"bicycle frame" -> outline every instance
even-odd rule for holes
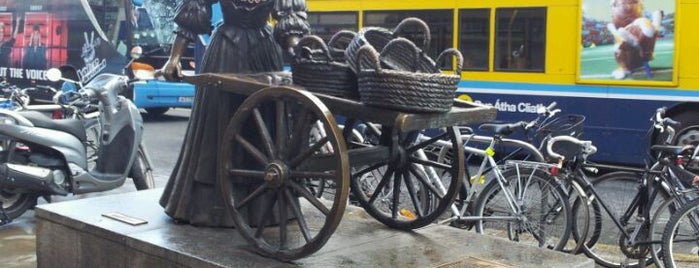
[[[537,159],[543,160],[543,156],[535,147],[528,143],[519,140],[473,135],[462,135],[462,139],[466,145],[470,140],[489,143],[487,149],[480,149],[470,146],[464,145],[464,152],[481,157],[482,159],[477,171],[473,178],[479,178],[486,173],[486,167],[493,171],[495,179],[505,194],[510,209],[516,214],[521,213],[516,204],[517,200],[523,196],[515,197],[513,193],[505,186],[505,179],[499,168],[498,162],[493,157],[492,151],[493,146],[500,142],[513,146],[517,146],[531,152]],[[464,201],[464,205],[460,211],[455,204],[451,204],[451,209],[454,216],[437,223],[442,224],[457,220],[462,220],[473,221],[486,219],[503,220],[517,220],[517,216],[507,217],[503,217],[487,216],[483,217],[475,216],[465,216],[473,199],[476,195],[477,188],[472,186],[469,188],[465,182],[463,187],[468,187],[466,199]],[[442,191],[445,189],[438,175],[429,167],[425,173],[431,181],[437,184]],[[436,142],[444,149],[451,149],[451,144],[446,142]],[[526,192],[527,185],[524,185],[524,190],[520,191],[520,195]],[[427,158],[423,151],[419,157]],[[517,183],[523,183],[519,179]]]
[[[584,183],[583,189],[590,192],[591,201],[596,200],[613,221],[616,227],[619,229],[626,239],[630,239],[633,245],[640,244],[648,244],[652,241],[634,241],[640,229],[636,229],[634,234],[630,234],[624,227],[634,214],[643,219],[644,224],[650,224],[650,200],[654,200],[658,193],[658,190],[662,189],[673,196],[673,192],[666,181],[663,170],[655,170],[660,164],[657,163],[648,169],[590,163],[581,163],[581,167],[575,169],[576,175]],[[586,168],[609,169],[617,171],[624,171],[639,174],[641,174],[641,181],[635,197],[620,218],[616,217],[604,200],[595,197],[600,195],[583,170]],[[650,186],[648,182],[648,175],[653,175],[653,185],[657,185],[649,196],[649,190]]]

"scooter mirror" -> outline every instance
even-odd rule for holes
[[[133,46],[130,52],[130,55],[132,59],[136,59],[140,58],[143,54],[143,50],[142,47],[138,46]]]
[[[49,81],[56,82],[62,79],[62,75],[61,71],[57,68],[51,68],[47,70],[46,75],[46,76]]]

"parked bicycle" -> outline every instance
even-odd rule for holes
[[[663,262],[664,266],[669,268],[682,267],[699,267],[699,198],[681,206],[672,216],[667,223],[662,236],[662,248]],[[697,185],[699,181],[695,175],[692,184]],[[692,155],[696,158],[696,153]]]
[[[518,242],[561,251],[566,245],[573,228],[573,216],[568,200],[569,196],[565,191],[563,185],[554,180],[549,176],[541,176],[529,166],[530,161],[513,160],[507,161],[505,165],[498,165],[493,157],[492,148],[501,138],[498,130],[495,130],[496,134],[487,149],[480,149],[468,146],[464,146],[465,153],[476,155],[482,159],[482,163],[474,176],[474,182],[466,188],[467,193],[462,195],[451,207],[451,215],[439,223],[445,223],[455,221],[468,224],[475,224],[476,232],[504,237]],[[443,176],[428,169],[424,171],[440,186]],[[484,178],[484,182],[475,182],[481,180],[486,166],[491,170],[492,178]],[[518,141],[523,146],[532,146],[524,142]],[[443,144],[445,148],[449,148],[447,144]],[[479,188],[479,184],[486,185]]]
[[[502,174],[508,178],[504,179],[511,192],[519,192],[518,203],[525,207],[532,206],[525,204],[524,198],[532,198],[536,193],[526,193],[527,189],[515,189],[518,185],[510,182],[524,183],[534,181],[540,181],[549,176],[536,169],[531,163],[545,163],[545,156],[540,149],[550,137],[560,135],[581,135],[585,118],[581,115],[557,115],[561,111],[555,108],[556,102],[546,107],[541,107],[535,120],[506,124],[484,124],[479,128],[492,132],[493,136],[477,135],[467,130],[461,137],[465,145],[464,150],[468,157],[475,166],[475,174],[467,170],[461,192],[451,210],[451,214],[440,223],[448,223],[453,226],[469,229],[476,225],[479,232],[497,235],[516,241],[522,241],[522,236],[528,233],[533,239],[530,244],[571,252],[580,252],[582,245],[571,238],[568,242],[561,241],[562,245],[552,245],[535,241],[543,236],[521,227],[515,228],[518,223],[489,219],[481,221],[473,217],[478,215],[477,204],[482,203],[482,214],[490,215],[523,216],[522,212],[516,212],[508,205],[511,201],[500,189],[499,183],[495,176],[490,175],[497,166]],[[574,183],[563,183],[556,181],[556,186],[562,189],[569,201],[558,205],[549,211],[547,217],[553,219],[566,212],[564,207],[578,199],[583,199],[582,203],[587,204],[586,197],[580,186]],[[580,208],[575,215],[564,215],[582,218],[582,220],[573,221],[572,232],[579,237],[587,235],[588,225],[576,225],[577,222],[587,223],[588,212]],[[449,161],[450,148],[444,146],[436,154],[440,162]],[[512,133],[523,133],[525,138],[521,140],[508,138]],[[479,194],[487,197],[478,198]],[[552,220],[546,224],[554,224]]]
[[[669,145],[655,145],[650,148],[649,164],[644,168],[592,163],[586,158],[597,149],[588,141],[584,141],[568,136],[557,136],[548,141],[546,151],[553,158],[558,160],[559,169],[552,170],[551,175],[563,180],[577,181],[590,197],[592,212],[589,225],[592,229],[588,238],[575,238],[584,240],[584,252],[599,264],[608,267],[626,267],[645,266],[658,258],[660,240],[653,240],[653,234],[662,229],[662,218],[658,212],[662,202],[679,202],[665,208],[671,211],[692,197],[684,194],[687,187],[681,180],[678,170],[683,170],[683,147]],[[674,136],[674,126],[679,123],[664,117],[664,111],[661,107],[652,118],[653,124],[649,132],[650,136],[665,135],[664,141],[668,144]],[[553,149],[556,143],[564,143],[579,148],[572,158],[561,155]],[[614,170],[594,180],[589,179],[588,174],[600,169]],[[573,210],[577,210],[578,204],[573,204]]]

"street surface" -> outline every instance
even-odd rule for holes
[[[164,187],[177,158],[188,122],[190,110],[186,109],[169,110],[164,116],[157,118],[144,118],[144,140],[153,165],[156,187]],[[0,267],[13,268],[36,267],[35,240],[35,220],[33,211],[29,211],[8,225],[0,226]],[[60,197],[54,197],[53,203],[68,200],[135,191],[135,187],[130,179],[123,186],[111,191],[74,196]],[[46,204],[45,200],[39,198],[39,204]]]

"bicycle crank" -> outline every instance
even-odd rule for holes
[[[627,228],[627,232],[630,234],[631,238],[628,239],[623,236],[625,235],[620,235],[619,242],[618,240],[620,249],[628,258],[633,259],[642,259],[646,257],[650,252],[650,245],[643,243],[638,243],[639,238],[648,238],[648,229],[640,227],[631,227]],[[635,229],[637,228],[642,228],[639,230]]]

